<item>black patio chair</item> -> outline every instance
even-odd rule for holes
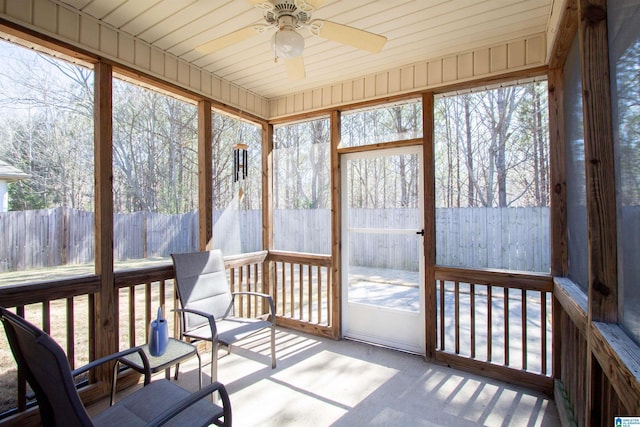
[[[34,391],[39,407],[42,426],[119,426],[204,426],[212,424],[223,426],[231,426],[231,408],[228,393],[223,385],[216,382],[193,394],[165,379],[155,381],[129,395],[92,418],[88,414],[81,402],[73,377],[105,363],[137,351],[148,368],[148,359],[138,347],[96,360],[72,372],[62,348],[47,334],[22,318],[0,306],[0,318],[3,322],[10,346],[20,370]],[[217,391],[222,401],[222,407],[209,402],[206,397]]]
[[[220,250],[172,254],[179,300],[182,308],[176,310],[182,313],[181,336],[190,340],[203,340],[212,342],[211,376],[212,381],[217,380],[217,363],[218,343],[226,346],[229,352],[233,343],[249,337],[270,327],[271,367],[276,368],[275,341],[275,307],[272,297],[266,294],[253,292],[231,292],[227,279],[223,256]],[[268,315],[255,318],[244,318],[235,317],[234,306],[234,298],[238,295],[251,295],[263,298],[269,304],[270,320],[266,320]]]

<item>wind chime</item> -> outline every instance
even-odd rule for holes
[[[248,172],[248,159],[247,144],[241,143],[237,143],[233,146],[234,164],[233,177],[234,183],[239,183],[238,200],[242,201],[244,197],[244,187]]]

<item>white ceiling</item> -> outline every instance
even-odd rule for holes
[[[386,36],[388,40],[381,53],[373,54],[310,35],[306,29],[299,30],[305,37],[304,59],[306,70],[306,79],[298,81],[288,81],[283,62],[274,63],[274,54],[270,47],[271,32],[261,34],[208,55],[201,55],[195,48],[211,40],[247,26],[264,23],[261,10],[255,8],[249,0],[57,0],[209,71],[218,76],[266,98],[272,98],[349,79],[473,49],[547,31],[553,0],[325,0],[323,5],[312,13],[312,18],[332,21]]]

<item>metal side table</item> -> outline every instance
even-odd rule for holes
[[[113,405],[115,401],[116,386],[119,363],[121,363],[142,374],[145,374],[145,386],[149,383],[151,375],[160,371],[165,370],[167,379],[170,379],[170,372],[171,366],[176,365],[174,379],[177,380],[179,371],[179,364],[195,355],[198,359],[198,372],[199,388],[201,389],[202,385],[201,368],[201,359],[195,346],[191,344],[175,338],[170,338],[166,350],[161,356],[155,357],[150,354],[147,343],[141,347],[149,362],[150,372],[146,372],[139,353],[133,353],[117,360],[113,369],[113,378],[111,390],[111,397],[110,404]]]

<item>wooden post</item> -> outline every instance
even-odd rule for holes
[[[589,284],[589,321],[617,322],[617,257],[616,234],[616,211],[613,134],[612,130],[606,11],[606,0],[580,0],[579,6],[580,24],[581,69],[583,84],[583,98],[585,150],[587,221],[589,233]]]
[[[338,151],[341,140],[341,112],[333,110],[330,115],[330,129],[331,182],[331,251],[332,259],[331,282],[331,315],[330,324],[334,338],[339,338],[342,334],[341,314],[342,312],[342,288],[341,277],[342,267],[341,258],[342,226],[341,217],[342,213],[341,192],[341,166]]]
[[[548,79],[549,105],[549,123],[550,171],[551,194],[550,202],[551,275],[566,277],[568,273],[567,220],[566,177],[565,129],[563,99],[563,73],[560,67],[549,71]],[[553,378],[561,379],[561,357],[562,353],[560,303],[559,305],[554,297],[552,307],[552,327],[554,332],[552,336],[552,352],[553,356],[552,365]]]
[[[434,106],[434,97],[432,92],[428,92],[422,95],[423,113],[423,162],[422,167],[423,173],[424,209],[424,235],[423,239],[424,253],[425,313],[425,360],[434,360],[436,355],[437,339],[437,302],[435,272],[435,235],[435,170],[434,147],[434,120],[433,116]]]
[[[602,399],[602,391],[596,379],[600,370],[596,357],[592,355],[592,331],[590,326],[594,321],[616,323],[618,319],[616,212],[614,161],[614,149],[611,114],[606,0],[579,0],[578,6],[583,102],[585,154],[587,222],[588,234],[588,295],[587,360],[587,394],[586,417],[587,425],[599,425],[600,421],[599,407]]]
[[[117,296],[114,279],[113,237],[112,142],[112,66],[102,62],[97,62],[94,67],[94,138],[95,186],[95,220],[94,224],[95,242],[95,270],[101,281],[100,291],[94,297],[95,323],[95,358],[99,358],[118,351],[117,327],[118,321],[115,303]],[[96,371],[96,378],[105,384],[105,390],[110,380],[110,367],[105,365]]]
[[[274,132],[273,125],[264,122],[262,125],[262,241],[263,249],[268,251],[273,250],[273,189],[273,164]],[[271,261],[266,257],[263,263],[262,271],[263,275],[262,280],[263,284],[263,288],[262,292],[267,293],[276,301],[275,275],[276,273],[275,262]],[[265,313],[270,309],[265,305],[263,309]]]
[[[198,103],[198,177],[199,183],[198,190],[199,194],[198,203],[198,249],[202,251],[207,250],[212,248],[213,211],[212,182],[212,118],[211,101],[203,100]]]

